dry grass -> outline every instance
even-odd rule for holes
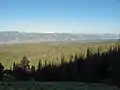
[[[18,44],[4,45],[0,45],[0,59],[2,63],[5,67],[6,68],[10,68],[12,66],[13,62],[19,62],[25,54],[26,54],[29,60],[30,60],[30,64],[33,65],[37,66],[38,65],[38,61],[41,60],[43,63],[45,59],[46,61],[47,59],[48,64],[51,60],[52,61],[56,63],[58,63],[56,59],[58,58],[58,62],[60,60],[61,56],[61,54],[65,55],[66,60],[69,60],[69,55],[72,54],[72,55],[77,54],[81,56],[85,56],[86,55],[86,51],[88,47],[92,48],[92,52],[95,53],[97,51],[97,47],[99,47],[101,52],[106,51],[107,51],[107,49],[111,46],[109,45],[114,45],[117,43],[79,43],[73,42],[75,43],[69,42],[67,43],[47,43],[31,44]]]

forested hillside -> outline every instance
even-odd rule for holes
[[[26,56],[24,56],[20,63],[13,63],[13,67],[9,69],[4,69],[4,67],[1,62],[0,65],[0,80],[3,81],[28,81],[32,80],[39,81],[69,81],[86,82],[105,83],[109,84],[120,85],[120,63],[120,48],[119,44],[114,44],[116,45],[110,46],[110,47],[107,51],[102,53],[100,52],[100,48],[97,48],[97,53],[92,53],[89,47],[87,50],[86,57],[84,57],[77,55],[73,56],[71,55],[69,59],[69,62],[67,62],[63,55],[62,57],[61,55],[61,61],[60,59],[61,64],[55,64],[54,62],[48,63],[46,59],[43,66],[40,60],[37,67],[37,68],[34,66],[30,66],[29,64],[30,62]]]

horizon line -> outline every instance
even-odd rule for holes
[[[43,32],[31,31],[19,31],[15,30],[17,31],[13,30],[14,31],[10,30],[12,31],[6,31],[0,30],[0,32],[12,32],[25,33],[43,33],[52,34],[56,33],[61,34],[120,34],[120,33],[115,32],[117,33],[113,32],[115,33],[109,32],[105,32],[101,33],[91,32],[85,33],[87,32]]]

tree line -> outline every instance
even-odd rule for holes
[[[0,81],[31,81],[31,80],[44,82],[45,81],[69,81],[84,82],[88,82],[92,83],[93,82],[100,83],[98,82],[110,84],[115,84],[119,85],[120,83],[120,46],[116,45],[118,46],[111,46],[109,50],[106,52],[100,53],[100,51],[99,47],[97,53],[93,54],[89,48],[87,49],[87,53],[86,58],[84,58],[80,56],[75,55],[75,57],[74,58],[71,54],[69,61],[70,62],[66,62],[64,56],[61,57],[61,63],[60,65],[56,65],[52,63],[49,64],[48,65],[46,60],[44,65],[43,67],[40,60],[36,69],[35,66],[30,66],[29,64],[30,62],[26,56],[24,56],[20,63],[13,63],[13,67],[10,69],[4,69],[4,67],[1,62],[0,65]]]

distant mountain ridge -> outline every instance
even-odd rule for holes
[[[117,34],[84,34],[80,33],[76,34],[66,33],[28,33],[24,32],[12,31],[1,31],[0,34],[0,43],[27,43],[42,42],[46,42],[53,41],[51,42],[62,41],[93,41],[108,40],[117,40],[118,37]]]

